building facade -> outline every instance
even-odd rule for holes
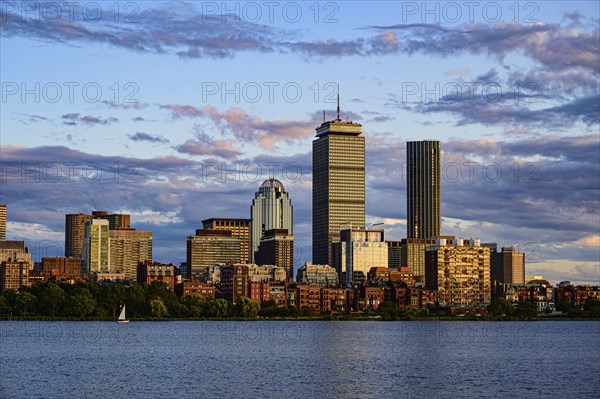
[[[431,239],[425,239],[410,238],[406,239],[402,239],[400,251],[400,261],[401,267],[409,267],[416,279],[421,282],[424,282],[425,274],[425,251],[428,246],[435,244],[435,240]]]
[[[521,252],[516,252],[514,247],[503,247],[500,252],[492,252],[490,256],[491,258],[491,279],[500,283],[513,284],[525,284],[525,254]]]
[[[335,288],[339,286],[338,274],[333,267],[326,265],[319,265],[306,262],[298,271],[296,281],[299,284],[305,284],[318,287],[330,287]]]
[[[77,280],[81,278],[81,265],[82,263],[80,258],[56,257],[44,257],[42,260],[43,271],[45,275],[55,276],[57,280],[70,279]]]
[[[250,263],[257,263],[257,253],[259,248],[260,242],[266,231],[274,229],[286,229],[289,235],[293,237],[293,206],[283,184],[277,179],[272,178],[264,181],[256,194],[251,206],[250,259]]]
[[[441,235],[441,191],[440,168],[440,141],[414,141],[407,143],[406,155],[407,167],[407,238],[430,238]]]
[[[110,271],[117,273],[123,273],[126,279],[136,280],[137,274],[138,263],[147,261],[152,259],[152,231],[141,231],[131,228],[121,228],[116,230],[109,230],[109,265]]]
[[[332,251],[331,244],[339,241],[340,225],[350,222],[357,228],[365,228],[365,139],[362,135],[362,125],[355,123],[341,120],[339,116],[339,103],[337,120],[324,122],[321,126],[316,129],[316,138],[313,142],[313,202],[312,261],[317,264],[332,264]]]
[[[251,219],[227,218],[210,218],[202,221],[203,225],[203,229],[214,230],[230,230],[232,237],[238,238],[240,241],[240,263],[250,263],[251,259],[249,245],[250,247],[250,241]]]
[[[170,290],[174,290],[175,284],[175,266],[172,264],[164,264],[156,262],[152,262],[148,260],[138,262],[136,277],[138,284],[141,284],[145,283],[150,284],[155,281],[161,282],[168,286]]]
[[[401,241],[386,241],[388,248],[388,268],[398,268],[402,266],[401,261]]]
[[[361,281],[366,281],[369,270],[373,267],[388,267],[388,246],[384,239],[384,229],[368,229],[360,228],[356,229],[351,226],[340,231],[340,241],[333,244],[333,252],[332,257],[333,263],[342,284],[346,286]]]
[[[231,230],[198,229],[195,236],[191,236],[187,237],[187,257],[186,261],[187,273],[186,277],[190,279],[203,275],[209,266],[224,263],[240,263],[240,239],[232,236]]]
[[[65,257],[82,258],[83,254],[83,248],[85,232],[85,222],[93,217],[92,215],[79,213],[80,214],[69,214],[65,215]]]
[[[7,210],[7,206],[3,204],[0,204],[0,241],[2,240],[6,240],[6,228]]]
[[[85,231],[83,245],[82,256],[83,274],[91,275],[95,273],[110,273],[109,224],[108,220],[98,219],[89,219],[85,221]]]
[[[288,229],[272,229],[266,231],[260,242],[259,247],[257,261],[258,265],[274,265],[282,267],[286,270],[287,281],[292,281],[294,276],[294,237],[288,234]]]
[[[481,246],[478,240],[469,240],[455,239],[450,242],[440,238],[435,245],[429,246],[426,252],[426,286],[428,290],[436,290],[439,307],[478,307],[487,306],[491,301],[490,251],[488,247]]]
[[[30,286],[28,275],[29,276],[30,271],[28,262],[16,260],[7,261],[0,262],[0,291],[11,290],[19,290],[21,286]]]
[[[28,263],[30,269],[32,269],[34,265],[28,248],[26,245],[25,241],[19,240],[0,240],[0,262],[7,261],[23,261]]]

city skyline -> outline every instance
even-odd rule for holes
[[[311,144],[316,126],[335,117],[335,96],[338,82],[341,92],[341,118],[364,124],[366,144],[366,224],[384,221],[388,240],[406,238],[405,142],[417,140],[441,141],[442,233],[467,238],[476,238],[525,251],[527,273],[540,274],[554,282],[568,280],[598,285],[599,203],[598,111],[597,24],[585,16],[598,14],[598,4],[578,2],[566,5],[541,4],[533,22],[514,21],[507,6],[502,8],[504,23],[490,24],[477,13],[475,22],[439,21],[445,30],[435,31],[435,22],[403,14],[399,5],[364,16],[356,4],[339,3],[338,23],[323,24],[323,11],[316,26],[307,7],[302,20],[294,25],[278,16],[274,24],[258,23],[262,34],[244,38],[257,45],[243,51],[224,42],[220,52],[206,47],[180,49],[160,40],[161,34],[173,33],[148,10],[162,10],[180,23],[182,33],[198,39],[209,34],[192,18],[201,12],[195,5],[140,4],[138,24],[113,26],[119,32],[155,33],[156,51],[149,46],[136,46],[134,35],[105,45],[100,38],[108,27],[105,20],[95,24],[78,21],[89,30],[83,40],[60,30],[63,25],[49,23],[41,30],[28,29],[31,20],[14,21],[11,14],[3,26],[3,70],[2,177],[1,203],[8,205],[7,239],[24,239],[34,254],[64,246],[65,214],[101,209],[132,215],[137,229],[154,231],[154,257],[161,262],[185,261],[185,238],[201,226],[202,220],[213,217],[247,218],[249,205],[258,184],[269,177],[280,179],[294,200],[296,267],[311,259]],[[462,81],[502,88],[504,95],[493,101],[440,101],[446,88]],[[216,29],[217,40],[248,25],[248,21],[210,22],[206,24]],[[105,94],[98,103],[82,99],[81,86],[95,81]],[[281,88],[288,83],[296,83],[304,92],[297,103],[283,97]],[[450,44],[461,41],[465,24],[478,40],[460,50]],[[118,57],[128,67],[102,71],[104,58]],[[515,100],[515,86],[532,83],[528,93],[533,101]],[[52,95],[50,81],[63,87],[63,98],[53,104]],[[65,82],[78,82],[74,101],[68,101]],[[251,103],[252,81],[262,88],[263,97]],[[248,79],[233,66],[240,64],[257,71]],[[239,82],[239,102],[232,93],[222,101],[223,87],[234,91]],[[277,83],[273,102],[268,101],[268,81]],[[566,43],[575,52],[560,53],[557,42]],[[34,92],[21,100],[21,82]],[[85,165],[98,166],[103,174],[98,178]],[[134,92],[137,103],[126,102],[124,97]],[[63,63],[64,59],[78,59],[77,67]],[[519,38],[513,41],[500,38],[509,32]],[[46,66],[43,78],[36,71],[41,62]],[[156,65],[156,71],[145,71],[144,65]],[[35,99],[36,82],[40,84],[38,103]],[[180,35],[173,41],[184,47]],[[173,260],[174,249],[182,255]],[[274,68],[261,68],[266,61]],[[427,37],[431,46],[421,43]]]

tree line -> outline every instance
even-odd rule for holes
[[[134,284],[130,286],[115,283],[79,282],[72,284],[51,281],[47,282],[39,282],[30,287],[22,287],[19,291],[7,290],[0,294],[0,317],[32,317],[98,319],[116,319],[123,305],[126,305],[127,319],[154,318],[161,319],[166,317],[177,318],[257,318],[261,303],[245,298],[240,298],[235,305],[224,299],[209,299],[196,294],[189,294],[180,298],[163,282],[153,282],[149,284]]]

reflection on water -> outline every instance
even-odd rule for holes
[[[600,322],[232,322],[133,322],[126,325],[106,322],[0,322],[0,398],[144,397],[182,397],[265,398],[298,397],[306,398],[489,397],[594,397],[600,387]]]

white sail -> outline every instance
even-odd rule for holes
[[[126,320],[126,312],[125,305],[123,305],[121,312],[119,316],[119,321],[124,320]]]

